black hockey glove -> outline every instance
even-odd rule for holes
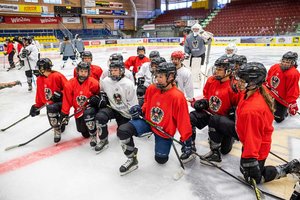
[[[100,101],[100,97],[97,95],[93,95],[95,96],[91,96],[89,100],[90,107],[91,106],[97,108],[98,108]]]
[[[60,121],[61,125],[68,125],[69,119],[69,115],[66,114],[62,112],[60,114]]]
[[[184,142],[183,143],[182,141],[183,145],[181,149],[182,153],[187,155],[185,156],[188,157],[192,154],[192,141],[191,137],[188,139]]]
[[[140,97],[144,96],[146,92],[147,87],[146,87],[143,85],[138,85],[137,88],[137,96]]]
[[[205,99],[201,99],[196,101],[195,102],[193,106],[194,107],[197,112],[198,110],[198,112],[203,110],[204,109],[208,109],[209,105],[207,100]]]
[[[240,165],[240,170],[241,172],[244,176],[245,180],[250,183],[250,181],[252,178],[255,179],[256,183],[260,183],[262,175],[261,174],[261,173],[258,160],[254,158],[241,158]]]
[[[136,120],[134,119],[139,119],[140,117],[140,115],[141,117],[143,113],[142,112],[141,106],[140,105],[136,105],[134,106],[129,109],[129,113],[131,114],[132,118],[132,119]]]
[[[53,95],[52,96],[52,101],[55,103],[62,102],[63,95],[62,92],[58,91],[54,91]]]
[[[34,117],[40,114],[39,108],[38,108],[34,105],[33,104],[30,110],[30,113],[29,113],[31,117]]]
[[[109,106],[109,101],[108,97],[106,93],[102,91],[100,91],[100,96],[99,94],[100,98],[99,108],[103,108],[107,107],[108,104]]]
[[[21,57],[24,58],[28,57],[30,53],[29,50],[28,50],[24,48],[21,53]]]

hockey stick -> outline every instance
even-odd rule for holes
[[[184,174],[185,168],[179,156],[179,154],[175,146],[173,141],[174,141],[182,145],[183,145],[182,142],[181,142],[177,140],[169,134],[167,133],[160,127],[147,120],[141,116],[139,116],[140,118],[141,119],[145,121],[146,123],[153,127],[157,130],[164,134],[165,136],[169,137],[172,141],[172,146],[175,152],[177,158],[180,164],[181,168],[181,170],[179,171],[173,176],[174,180],[179,180]]]
[[[35,137],[31,139],[26,142],[19,144],[15,145],[5,148],[5,152],[6,151],[16,148],[27,145],[29,143],[33,141],[39,137],[43,135],[52,129],[54,128],[52,127],[49,128],[36,136]],[[84,107],[80,109],[68,117],[66,121],[67,121],[76,114],[80,112],[84,109],[86,108]],[[62,121],[60,126],[62,126],[63,125],[65,121]]]
[[[30,69],[31,71],[32,73],[33,71],[31,67],[30,62],[28,56],[26,58]],[[32,78],[34,85],[36,85],[36,83],[33,75]]]
[[[256,182],[254,178],[251,178],[250,182],[253,187],[254,192],[255,192],[256,198],[257,200],[261,200],[265,197],[261,196],[261,192],[257,186]]]
[[[208,76],[207,75],[207,68],[209,63],[209,59],[211,48],[211,44],[212,40],[210,38],[208,41],[208,46],[206,58],[205,65],[206,65],[205,68],[205,74],[203,82],[203,85],[205,83]]]
[[[276,154],[270,151],[270,155],[271,154],[277,158],[285,162],[286,163],[287,163],[289,162]]]
[[[265,84],[266,88],[270,89],[268,90],[272,92],[272,94],[273,94],[280,99],[281,103],[283,103],[285,107],[289,107],[289,106],[288,102],[284,100],[281,96],[278,95],[276,91],[272,88],[266,85]],[[297,111],[296,113],[300,115],[300,112]]]
[[[24,120],[30,116],[30,114],[27,115],[19,120],[15,122],[7,127],[0,130],[3,132],[8,129],[15,125]],[[39,111],[45,107],[47,105],[44,105],[37,110],[38,111]]]

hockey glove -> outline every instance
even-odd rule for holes
[[[62,102],[63,95],[62,92],[56,91],[55,90],[52,96],[52,101],[55,103]]]
[[[39,108],[38,108],[34,105],[33,104],[30,110],[30,113],[29,113],[31,117],[34,117],[40,114]]]
[[[69,115],[66,114],[62,112],[60,114],[60,121],[61,125],[68,125],[69,119]]]
[[[188,139],[184,142],[183,143],[182,141],[183,145],[181,149],[182,153],[187,155],[188,156],[192,154],[192,141],[191,137]]]
[[[137,96],[140,97],[144,96],[146,92],[147,87],[146,87],[143,85],[138,85],[137,88]]]
[[[41,75],[39,70],[32,70],[34,75],[37,77]]]
[[[245,180],[250,183],[250,182],[252,178],[255,179],[256,183],[260,183],[262,175],[261,174],[261,173],[258,160],[254,158],[241,158],[240,165],[240,170],[241,172],[244,176]]]
[[[23,49],[21,53],[21,57],[24,58],[28,57],[30,53],[29,50],[25,49]]]
[[[102,91],[100,91],[100,96],[99,94],[100,98],[99,108],[103,108],[107,107],[108,104],[109,106],[109,101],[108,97],[106,93]]]
[[[199,112],[203,110],[204,109],[208,109],[209,105],[207,100],[205,99],[201,99],[196,101],[195,101],[194,105],[192,105],[195,109],[195,110]]]
[[[91,96],[89,100],[89,104],[93,107],[98,108],[100,101],[100,97],[97,95],[93,95],[95,96]]]
[[[140,105],[136,105],[134,106],[129,109],[129,113],[131,114],[133,120],[141,118],[139,117],[142,116],[142,110]]]
[[[288,110],[289,110],[290,115],[296,115],[298,111],[298,107],[296,102],[294,103],[289,104]]]

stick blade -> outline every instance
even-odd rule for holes
[[[173,179],[176,181],[177,181],[182,178],[185,173],[185,170],[182,168],[181,168],[173,175]]]
[[[8,147],[3,150],[8,151],[15,148],[19,147],[19,145],[15,145]]]

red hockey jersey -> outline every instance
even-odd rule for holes
[[[52,96],[55,91],[62,92],[65,84],[66,84],[67,80],[64,75],[59,72],[55,71],[53,71],[48,77],[44,76],[38,76],[37,81],[36,99],[35,100],[36,104],[34,105],[38,108],[39,108],[47,103],[47,104],[51,104],[53,103],[51,100]]]
[[[274,129],[272,124],[274,119],[273,114],[269,108],[260,92],[256,91],[254,94],[247,99],[241,98],[236,111],[236,131],[243,146],[242,158],[255,158],[259,160],[263,160],[266,159],[270,151],[272,138],[272,134]]]
[[[75,118],[78,118],[82,116],[83,112],[83,107],[86,106],[88,100],[91,96],[99,94],[100,90],[99,82],[94,79],[94,78],[89,77],[81,84],[80,84],[77,78],[73,78],[68,81],[65,86],[64,91],[62,108],[62,112],[65,114],[69,114],[70,108],[74,106]]]
[[[95,79],[99,82],[101,76],[103,72],[102,68],[96,65],[91,65],[90,70],[90,77],[91,77]],[[73,73],[75,79],[77,76],[77,72],[75,67],[74,69],[74,72]]]
[[[145,101],[142,108],[145,115],[145,118],[163,129],[166,132],[172,136],[174,136],[177,128],[181,136],[181,141],[185,141],[191,136],[192,132],[187,102],[185,98],[183,93],[175,86],[167,91],[162,93],[161,90],[156,88],[155,85],[150,85],[147,89],[145,96]],[[168,138],[169,137],[152,127],[151,126],[152,131],[156,134],[164,138]]]
[[[143,63],[148,62],[150,62],[150,59],[149,58],[145,56],[145,57],[141,59],[137,56],[132,56],[130,57],[126,60],[124,64],[125,64],[125,68],[130,69],[131,66],[133,66],[133,72],[136,73],[138,72],[140,67],[141,67]]]
[[[230,80],[224,82],[220,82],[220,81],[215,79],[214,76],[210,76],[212,77],[209,77],[204,87],[203,92],[203,98],[208,100],[209,104],[209,109],[212,113],[224,116],[228,115],[229,110],[234,106],[237,106],[241,95],[242,94],[233,92],[233,91],[230,84]]]
[[[267,77],[267,87],[271,87],[271,93],[270,93],[273,97],[274,98],[283,105],[287,107],[289,106],[287,104],[296,103],[296,101],[299,96],[299,86],[298,84],[300,75],[298,70],[294,67],[292,67],[287,70],[281,70],[280,65],[281,64],[275,64],[269,69]]]

